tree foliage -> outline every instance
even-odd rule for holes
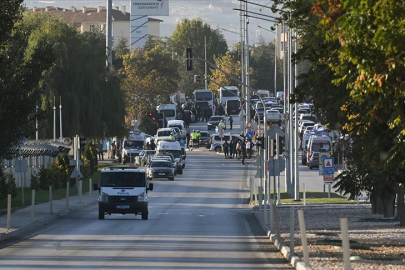
[[[54,59],[50,49],[52,45],[48,40],[43,38],[44,32],[39,32],[39,38],[33,38],[29,35],[35,30],[32,26],[23,32],[18,28],[19,21],[17,19],[21,19],[20,9],[15,5],[21,1],[3,1],[0,5],[2,12],[0,12],[0,23],[2,27],[0,33],[0,109],[0,156],[5,156],[8,149],[18,144],[20,140],[34,133],[35,123],[35,108],[40,96],[42,90],[42,86],[40,82],[44,71],[48,69],[52,64]],[[36,116],[41,119],[41,114]],[[13,29],[11,29],[11,24],[13,24]],[[14,27],[14,23],[18,26]]]
[[[327,121],[342,127],[342,131],[350,135],[353,140],[350,161],[351,169],[338,177],[335,187],[353,196],[361,190],[367,190],[372,197],[379,197],[387,207],[399,182],[404,182],[404,148],[403,138],[405,131],[404,65],[405,61],[404,44],[405,34],[403,30],[405,5],[404,1],[371,1],[351,0],[331,1],[323,0],[315,2],[307,0],[293,1],[275,1],[275,8],[280,4],[284,4],[283,16],[286,20],[290,13],[293,15],[288,24],[297,29],[300,40],[300,49],[295,59],[310,60],[311,70],[302,76],[298,88],[299,95],[312,97],[316,106],[326,115]]]
[[[229,52],[224,55],[219,56],[214,58],[214,64],[221,69],[229,74],[230,74],[237,78],[240,78],[240,62],[235,59]],[[211,74],[210,79],[214,81],[209,83],[209,89],[219,89],[218,83],[221,86],[225,86],[238,85],[238,83],[234,80],[219,70],[217,69],[211,69]]]
[[[193,61],[193,71],[185,72],[186,68],[185,62],[186,56],[185,57],[186,48],[192,48],[193,52],[193,58],[198,58],[205,59],[205,47],[206,49],[206,58],[210,63],[214,63],[214,58],[224,54],[228,51],[228,47],[226,41],[219,31],[211,29],[211,27],[199,18],[194,20],[183,19],[177,26],[175,30],[169,38],[168,40],[169,50],[175,52],[180,59],[179,67],[179,72],[181,75],[180,88],[179,90],[189,96],[198,86],[193,83],[193,76],[197,74],[202,76],[205,72],[205,67],[204,62],[198,61]]]
[[[128,115],[126,123],[128,128],[130,127],[130,121],[134,119],[140,119],[144,113],[155,109],[158,104],[169,102],[169,96],[177,91],[178,81],[180,78],[177,72],[177,61],[173,60],[171,53],[168,53],[160,44],[148,50],[144,50],[137,47],[132,54],[124,56],[123,66],[125,67],[120,71],[123,78],[123,88],[125,92],[126,107]]]

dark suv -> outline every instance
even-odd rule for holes
[[[205,131],[200,131],[201,137],[200,135],[199,144],[201,146],[205,146],[209,140],[211,135],[210,134],[209,132]]]

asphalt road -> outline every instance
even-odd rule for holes
[[[224,159],[223,155],[217,154],[204,149],[187,152],[187,164],[183,175],[176,175],[175,181],[153,180],[154,190],[149,193],[149,220],[142,220],[139,216],[114,214],[98,221],[98,205],[90,205],[58,219],[54,222],[27,236],[25,240],[14,243],[0,250],[0,269],[56,269],[65,268],[88,269],[293,269],[265,235],[248,203],[249,190],[246,179],[251,172],[236,159]],[[204,130],[204,123],[195,123],[192,128]]]

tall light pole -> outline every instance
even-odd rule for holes
[[[249,90],[250,84],[250,58],[249,41],[248,28],[249,24],[248,13],[248,4],[249,3],[245,2],[245,17],[246,15],[245,22],[245,48],[246,52],[245,59],[246,81],[245,83],[247,87],[246,88],[246,98],[245,96],[246,102],[246,124],[251,120],[250,109],[250,88]]]
[[[106,48],[107,60],[106,64],[109,69],[111,70],[112,68],[112,0],[107,0],[107,16],[106,20],[107,22],[106,29]]]
[[[207,61],[207,49],[206,36],[204,36],[204,57],[206,58],[203,58]],[[203,81],[205,81],[205,89],[208,89],[207,82],[208,82],[207,77],[207,63],[206,61],[205,63],[205,78],[207,78]]]

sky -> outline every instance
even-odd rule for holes
[[[164,21],[160,24],[162,37],[170,36],[175,29],[178,22],[185,18],[191,19],[202,18],[203,22],[209,24],[212,29],[219,29],[221,33],[227,41],[229,48],[232,48],[233,44],[240,42],[239,29],[239,12],[234,10],[239,8],[239,0],[169,0],[169,16],[153,17]],[[76,8],[100,6],[106,6],[107,0],[102,1],[98,0],[25,0],[24,3],[28,8],[37,7],[53,6],[65,8],[69,8],[74,5]],[[275,38],[275,34],[270,32],[270,27],[274,25],[272,22],[250,18],[249,21],[249,44],[253,44],[259,42],[261,36],[265,42],[271,42]],[[248,4],[248,10],[270,16],[277,16],[269,9],[250,4]],[[113,8],[116,7],[126,6],[129,12],[130,1],[112,0]],[[248,0],[252,2],[265,6],[270,6],[273,2],[269,0]],[[260,17],[252,13],[249,13],[253,16]]]

